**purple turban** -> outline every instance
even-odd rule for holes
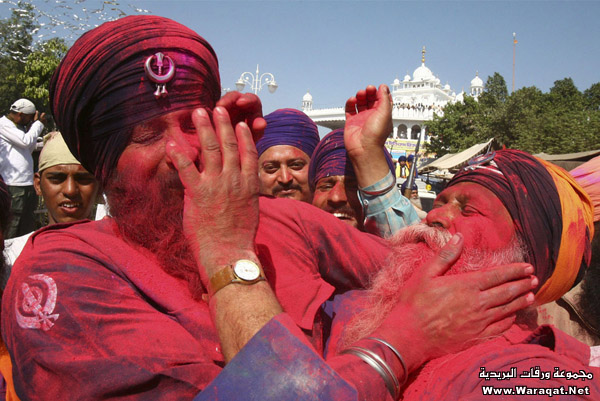
[[[354,170],[345,148],[344,143],[344,129],[339,129],[331,132],[324,137],[318,144],[312,156],[309,167],[309,184],[313,192],[318,181],[322,178],[332,176],[355,176]],[[388,151],[384,148],[386,160],[392,174],[395,172],[392,158]]]
[[[204,106],[213,108],[220,95],[221,91],[217,57],[210,44],[192,30],[170,19],[154,16],[141,16],[137,15],[105,23],[81,36],[70,49],[55,72],[50,83],[50,105],[57,124],[70,150],[88,171],[94,172],[97,178],[104,184],[116,165],[120,155],[127,145],[132,128],[138,124],[178,110]]]
[[[316,124],[304,113],[295,109],[279,109],[265,116],[267,124],[263,137],[256,144],[259,158],[269,147],[280,145],[286,145],[298,148],[311,157],[315,148],[319,142],[319,136]]]

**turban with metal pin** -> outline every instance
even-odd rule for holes
[[[322,178],[332,176],[348,176],[355,177],[355,172],[352,165],[345,148],[344,141],[344,129],[337,129],[327,134],[317,145],[312,156],[309,168],[309,184],[313,192],[318,181]],[[387,163],[393,176],[395,170],[392,158],[388,151],[384,147],[384,151]]]
[[[162,17],[137,15],[105,23],[81,36],[69,50],[52,77],[50,84],[50,106],[57,124],[70,150],[88,171],[93,172],[100,181],[105,183],[115,166],[120,155],[127,145],[132,128],[136,125],[174,111],[201,106],[213,108],[220,95],[221,91],[217,57],[209,43],[192,30],[174,21]]]
[[[517,235],[523,240],[527,248],[526,261],[532,264],[540,281],[536,294],[536,303],[541,304],[557,300],[572,287],[582,276],[591,259],[591,240],[594,234],[593,219],[593,208],[590,198],[574,179],[562,168],[519,150],[502,150],[481,156],[470,161],[468,166],[459,171],[449,183],[448,187],[463,182],[473,182],[481,185],[493,192],[501,201],[511,215]]]
[[[316,124],[303,112],[295,109],[279,109],[263,117],[267,123],[263,136],[257,141],[256,146],[259,157],[269,148],[273,146],[284,145],[296,147],[311,157],[315,148],[319,141],[319,136]]]

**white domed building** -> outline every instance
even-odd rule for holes
[[[463,101],[465,95],[464,91],[458,94],[454,93],[449,84],[442,85],[440,80],[425,64],[425,47],[423,47],[421,65],[415,69],[412,75],[407,74],[401,82],[397,77],[391,85],[391,93],[393,101],[393,131],[386,145],[391,151],[400,149],[399,154],[410,153],[410,146],[414,149],[414,145],[421,132],[426,132],[427,122],[433,119],[434,114],[443,115],[443,108],[450,102]],[[345,119],[344,108],[313,109],[313,97],[308,92],[303,98],[302,109],[317,125],[332,129],[343,128]],[[469,95],[477,98],[484,90],[483,82],[477,73],[475,78],[471,82]],[[425,133],[424,140],[429,139]],[[403,144],[398,144],[400,140]]]

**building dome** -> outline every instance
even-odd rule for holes
[[[405,82],[409,82],[411,80],[411,76],[407,73],[407,76],[406,74],[403,81]]]
[[[473,80],[471,80],[471,87],[483,87],[484,85],[482,79],[478,77],[478,72]]]
[[[397,77],[395,80],[394,78],[393,85],[399,85],[400,83],[399,79]]]
[[[303,97],[303,101],[313,102],[313,98],[311,94],[307,91],[307,92]]]
[[[450,85],[447,83],[446,83],[444,87],[444,91],[450,91],[451,89]]]
[[[434,76],[430,69],[428,68],[423,64],[415,70],[413,74],[413,82],[428,81],[434,79]]]

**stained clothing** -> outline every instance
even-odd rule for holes
[[[591,360],[590,347],[552,326],[542,325],[532,332],[514,325],[501,336],[471,347],[464,351],[447,355],[427,362],[420,370],[412,373],[403,392],[402,401],[422,401],[483,400],[488,399],[494,395],[484,395],[482,386],[506,387],[527,386],[531,388],[553,388],[573,386],[589,387],[590,394],[576,399],[597,400],[600,395],[600,369],[590,366]],[[335,296],[325,304],[325,313],[333,319],[329,341],[326,347],[326,353],[329,358],[335,354],[344,328],[349,320],[364,306],[366,291],[354,290]],[[482,366],[488,372],[508,372],[514,367],[518,373],[518,377],[502,380],[493,379],[487,380],[480,375]],[[592,374],[593,380],[576,380],[554,377],[555,368],[579,374],[581,370]],[[549,379],[539,379],[524,376],[537,366],[539,371],[551,372]],[[540,400],[540,395],[525,395],[509,395],[505,399],[532,400]],[[573,394],[562,399],[554,394],[552,399],[574,400]],[[504,399],[496,395],[496,399]]]
[[[412,224],[418,223],[420,219],[415,209],[409,200],[401,194],[394,185],[395,179],[390,171],[385,177],[373,184],[367,187],[359,189],[358,194],[359,199],[362,205],[365,218],[365,229],[366,231],[380,236],[384,238],[388,238],[401,229]],[[394,186],[391,190],[386,193],[379,195],[369,195],[362,191],[377,192],[389,187]]]
[[[164,272],[150,251],[129,244],[120,237],[112,218],[100,221],[48,226],[35,233],[15,265],[3,297],[2,314],[2,334],[14,362],[13,369],[17,394],[24,399],[107,399],[127,397],[131,399],[191,399],[220,373],[225,363],[207,303],[192,300],[187,283]],[[275,375],[296,357],[296,351],[321,354],[323,349],[323,332],[320,305],[334,293],[334,286],[340,291],[365,285],[371,272],[384,263],[388,249],[381,239],[354,229],[329,214],[304,203],[286,199],[260,198],[261,217],[256,242],[257,252],[268,280],[286,313],[279,321],[290,319],[308,336],[302,341],[310,351],[297,349],[287,336],[271,338],[274,345],[280,344],[288,359],[273,363],[267,374]],[[386,390],[382,381],[372,369],[354,359],[350,368],[344,364],[351,355],[330,363],[346,377],[358,378],[352,383],[357,393],[371,399],[385,399]],[[321,358],[311,358],[315,370],[328,369]],[[340,379],[340,388],[347,388],[348,382]]]
[[[484,400],[489,399],[491,395],[484,395],[484,391],[493,391],[488,387],[507,388],[519,395],[507,395],[503,398],[496,394],[495,399],[539,400],[549,395],[539,391],[561,391],[560,388],[579,387],[584,392],[576,396],[552,394],[552,400],[598,400],[600,393],[600,369],[590,366],[590,348],[552,326],[540,326],[533,332],[522,329],[514,325],[504,335],[472,347],[462,352],[450,355],[428,362],[421,371],[413,374],[403,394],[403,401],[417,400],[422,401]],[[499,372],[511,373],[513,367],[517,377],[491,378],[487,381],[484,375]],[[582,371],[593,376],[593,380],[568,378],[568,373],[580,375]],[[536,367],[540,377],[543,373],[547,378],[535,378]],[[561,370],[565,375],[559,378]]]

